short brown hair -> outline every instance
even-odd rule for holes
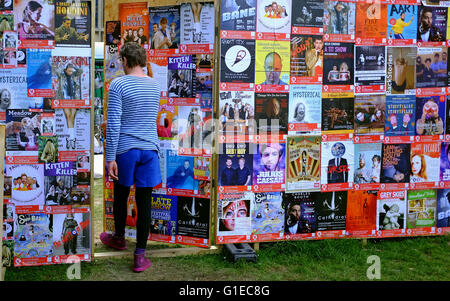
[[[125,58],[127,59],[127,64],[129,68],[134,68],[132,67],[138,66],[145,67],[147,63],[147,61],[146,52],[144,48],[137,43],[133,42],[127,42],[121,47],[120,52],[120,56],[122,59]]]

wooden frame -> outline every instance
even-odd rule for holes
[[[217,173],[215,145],[216,142],[214,138],[212,142],[211,171],[211,179],[210,210],[209,223],[210,227],[209,232],[209,249],[203,248],[190,248],[168,249],[164,249],[160,251],[150,251],[150,256],[159,257],[170,257],[180,255],[201,254],[206,253],[216,253],[221,250],[221,246],[217,247],[215,245],[216,227],[217,189],[214,184]],[[105,0],[104,22],[119,20],[119,4],[124,3],[130,3],[147,2],[147,7],[152,7],[178,5],[185,3],[210,2],[214,2],[215,10],[215,32],[218,33],[218,27],[220,23],[219,9],[220,1],[216,0],[194,0],[190,1],[184,0],[147,0],[142,1],[136,0],[121,0],[117,1],[109,0]],[[216,33],[215,37],[214,62],[214,77],[218,77],[218,62],[219,46],[220,38]],[[115,252],[113,253],[97,253],[94,257],[115,256],[123,256],[130,252]],[[104,93],[104,119],[107,120],[107,104],[108,100],[107,93]],[[213,99],[217,99],[218,93],[218,81],[216,81],[213,87]],[[103,230],[105,231],[106,220],[103,214]],[[213,117],[217,114],[213,107],[212,113]],[[217,131],[213,123],[213,133]],[[104,41],[106,39],[106,29],[105,31]],[[105,175],[103,175],[103,184],[105,180]],[[106,28],[106,22],[103,26]],[[217,104],[213,102],[214,107]],[[213,137],[217,137],[214,133]]]
[[[3,224],[3,198],[4,176],[4,159],[0,159],[0,216],[2,223],[0,224]],[[0,158],[5,158],[5,125],[0,125]],[[1,245],[0,248],[0,281],[3,281],[6,268],[3,267],[3,262],[2,253],[3,245]],[[3,226],[1,226],[0,229],[0,236],[3,243]]]

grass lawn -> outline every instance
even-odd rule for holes
[[[131,272],[132,257],[95,259],[90,263],[81,263],[81,280],[152,280],[169,281],[176,280],[185,281],[198,280],[211,281],[218,280],[222,281],[231,280],[240,281],[253,280],[257,281],[302,280],[355,280],[368,281],[366,274],[372,263],[367,263],[367,258],[372,255],[377,255],[380,259],[381,281],[407,281],[411,280],[450,281],[450,235],[436,237],[394,238],[368,240],[367,246],[363,246],[361,241],[353,239],[267,243],[261,243],[257,263],[238,262],[234,264],[225,260],[223,254],[218,254],[169,258],[153,258],[151,270],[138,274]],[[66,273],[69,265],[53,265],[55,266],[12,268],[7,270],[5,277],[6,281],[22,280],[27,281],[36,280],[41,281],[68,280]],[[95,216],[96,238],[102,230],[101,180],[96,180],[94,189],[95,197]],[[149,248],[160,248],[168,246],[159,244],[150,244]],[[99,245],[96,252],[106,250]]]

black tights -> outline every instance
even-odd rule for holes
[[[151,219],[151,211],[152,187],[137,187],[135,196],[137,207],[137,223],[136,227],[137,229],[136,239],[137,241],[136,248],[140,248],[145,249],[146,247],[150,229]],[[113,208],[115,227],[115,233],[120,236],[125,235],[125,230],[127,214],[127,201],[130,191],[130,187],[124,186],[115,181],[114,182],[114,199]]]

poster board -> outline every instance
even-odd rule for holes
[[[158,132],[161,142],[160,147],[162,184],[153,189],[152,215],[152,225],[149,239],[169,243],[192,245],[207,248],[213,243],[213,230],[211,212],[214,206],[212,201],[214,161],[212,157],[213,129],[212,124],[215,77],[217,68],[214,30],[216,17],[217,1],[124,1],[105,1],[105,91],[104,116],[107,121],[107,101],[109,85],[113,78],[123,75],[121,68],[116,66],[118,59],[118,49],[134,31],[143,27],[139,41],[147,50],[148,57],[147,73],[161,84],[162,91],[158,121]],[[104,176],[104,195],[105,202],[104,231],[114,232],[112,205],[113,197],[113,182]],[[135,237],[134,202],[134,189],[132,189],[128,202],[129,215],[127,219],[126,237]],[[170,89],[171,80],[179,76],[188,80],[190,93]],[[170,47],[161,44],[162,18],[175,36],[170,36]],[[185,164],[189,166],[185,168],[193,170],[191,178],[182,183],[177,178],[177,170]],[[195,125],[200,125],[201,131],[190,131],[189,117]],[[195,25],[193,6],[198,7],[199,24]],[[197,220],[193,224],[186,219]],[[178,125],[173,121],[178,119]]]
[[[10,89],[3,97],[0,112],[0,123],[6,123],[6,134],[1,141],[6,144],[5,190],[2,221],[7,229],[3,236],[3,249],[7,248],[11,256],[8,266],[28,266],[57,264],[78,261],[90,261],[93,250],[93,230],[91,226],[93,202],[91,196],[93,185],[93,100],[93,83],[90,79],[93,75],[94,54],[93,39],[94,29],[91,25],[95,11],[95,3],[90,1],[65,1],[41,0],[37,1],[41,13],[35,16],[39,20],[38,28],[28,31],[28,20],[22,12],[32,9],[28,1],[16,0],[13,8],[2,8],[2,16],[14,16],[14,22],[9,26],[12,30],[2,32],[2,56],[0,70],[2,77],[2,91]],[[4,103],[5,95],[9,95],[9,102]]]
[[[0,157],[4,159],[5,149],[4,141],[5,133],[5,127],[2,125],[0,125]],[[4,160],[0,160],[0,187],[3,187],[4,183]],[[0,216],[3,217],[3,189],[1,189],[0,192]],[[4,274],[6,270],[3,266],[3,259],[0,265],[0,281],[4,281]],[[3,237],[3,225],[0,229],[0,237],[4,238]],[[3,258],[3,252],[2,254],[3,248],[1,248],[0,251],[0,258]]]

